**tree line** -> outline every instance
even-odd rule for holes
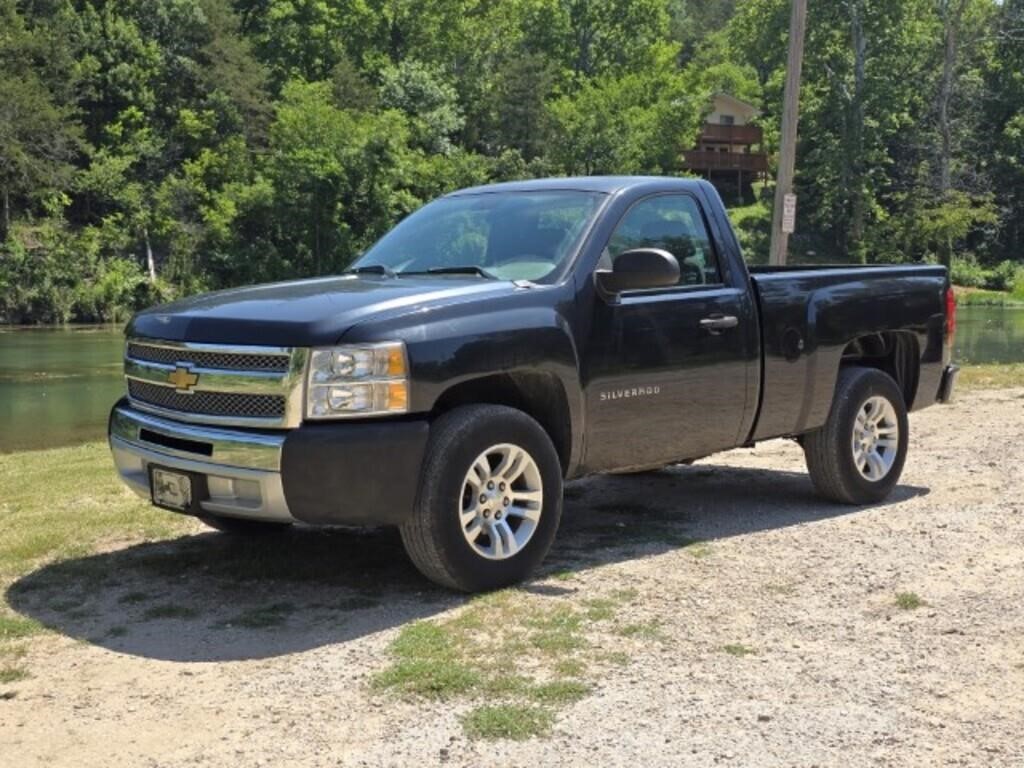
[[[681,174],[681,152],[693,144],[714,92],[727,92],[759,106],[769,152],[777,141],[787,40],[789,0],[0,0],[0,322],[119,321],[135,308],[197,291],[340,271],[397,220],[437,195],[458,187],[523,177],[608,173]],[[809,14],[797,165],[798,229],[790,257],[865,262],[932,260],[952,264],[959,279],[1004,287],[1018,276],[1024,247],[1024,0],[815,0]],[[748,258],[760,261],[767,254],[768,194],[738,218]]]

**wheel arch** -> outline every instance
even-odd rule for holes
[[[563,382],[556,374],[540,371],[510,371],[477,377],[454,384],[443,391],[436,401],[431,415],[436,417],[459,406],[481,404],[504,405],[522,411],[538,422],[548,435],[556,448],[564,476],[571,471],[576,462],[569,402]]]
[[[884,372],[894,379],[903,395],[904,402],[908,410],[912,409],[918,386],[920,375],[920,351],[917,337],[910,331],[886,331],[860,336],[850,341],[843,350],[840,360],[840,367],[855,366],[873,368]]]

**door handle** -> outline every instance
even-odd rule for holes
[[[699,320],[701,328],[715,334],[727,329],[733,328],[738,325],[738,320],[737,316],[713,315]]]

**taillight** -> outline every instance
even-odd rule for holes
[[[946,289],[946,315],[945,340],[947,345],[952,345],[956,327],[956,311],[957,307],[956,298],[952,286]]]

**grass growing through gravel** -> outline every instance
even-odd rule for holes
[[[554,715],[547,708],[520,704],[483,705],[467,713],[462,719],[465,731],[471,738],[490,739],[505,738],[519,741],[546,735],[550,732],[554,722]]]
[[[0,667],[0,684],[8,684],[21,681],[30,677],[29,673],[24,668],[9,666]]]
[[[374,688],[414,697],[448,700],[468,700],[475,705],[462,720],[465,731],[470,737],[523,739],[548,734],[559,710],[585,697],[592,690],[592,680],[601,669],[624,660],[608,661],[610,654],[601,650],[602,643],[630,644],[650,637],[629,631],[634,626],[657,629],[655,624],[621,624],[620,615],[637,594],[632,590],[621,590],[572,605],[521,589],[511,589],[475,598],[459,612],[445,619],[417,621],[403,628],[389,647],[391,663],[372,679]]]
[[[895,603],[898,608],[902,610],[912,610],[924,606],[926,603],[920,596],[913,592],[899,592],[895,598]]]

